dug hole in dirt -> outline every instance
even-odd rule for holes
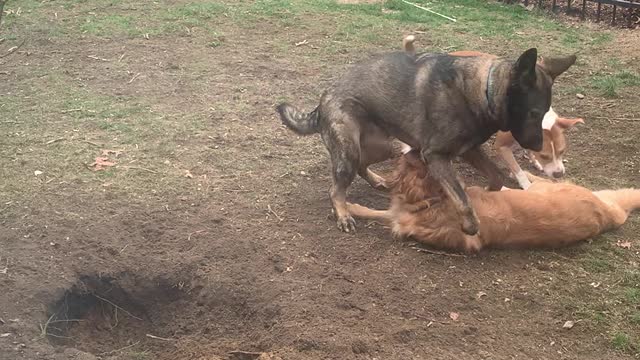
[[[211,336],[237,334],[241,337],[249,336],[247,332],[254,332],[256,326],[267,328],[279,311],[255,311],[248,299],[249,295],[241,290],[222,286],[203,286],[200,281],[186,283],[165,278],[150,279],[128,272],[109,275],[95,274],[80,276],[77,282],[48,304],[47,319],[41,326],[42,335],[67,356],[80,359],[113,359],[136,358],[136,348],[146,349],[137,353],[145,359],[149,352],[166,354],[170,357],[172,344],[181,357],[187,356],[175,337],[188,334],[196,327]],[[224,358],[235,360],[276,359],[268,354],[257,351],[231,351]],[[203,352],[196,343],[191,343],[193,359]],[[205,359],[214,360],[223,358],[210,354]]]

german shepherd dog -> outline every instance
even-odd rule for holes
[[[458,181],[452,166],[452,160],[458,155],[488,177],[490,190],[499,190],[503,184],[504,175],[481,149],[481,145],[499,130],[510,131],[522,147],[536,151],[542,147],[542,118],[550,107],[552,85],[555,78],[569,68],[576,60],[575,56],[560,58],[545,58],[544,65],[536,65],[537,50],[533,48],[524,52],[516,61],[478,57],[459,57],[442,54],[423,54],[412,56],[403,51],[392,52],[373,57],[354,66],[336,81],[333,86],[324,92],[317,107],[309,113],[304,113],[286,103],[278,104],[277,109],[284,124],[301,136],[319,132],[329,153],[332,167],[332,183],[330,194],[338,228],[346,232],[355,231],[355,222],[346,205],[347,188],[358,174],[376,188],[388,188],[384,179],[368,169],[369,165],[386,160],[394,155],[393,138],[419,149],[431,172],[452,200],[462,219],[462,230],[467,234],[476,234],[479,226],[478,220],[464,190]]]
[[[466,191],[480,220],[480,232],[476,235],[467,235],[460,230],[458,214],[454,204],[423,162],[417,150],[412,150],[400,157],[391,182],[391,205],[389,210],[374,210],[355,204],[347,203],[347,209],[353,216],[378,220],[390,225],[395,237],[409,237],[416,241],[433,247],[465,252],[476,252],[486,247],[501,248],[555,248],[579,242],[623,225],[631,211],[640,208],[640,190],[633,189],[607,190],[593,192],[583,187],[568,183],[554,183],[547,179],[539,178],[527,173],[532,184],[527,190],[511,189],[500,191],[487,191],[480,187],[468,187]]]

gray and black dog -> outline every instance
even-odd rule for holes
[[[318,106],[311,113],[303,113],[287,103],[280,104],[277,109],[284,124],[298,134],[307,135],[319,132],[330,155],[332,167],[332,183],[330,195],[337,220],[338,228],[346,232],[355,231],[355,221],[346,208],[346,192],[357,173],[376,188],[383,189],[387,187],[385,179],[368,169],[369,165],[386,160],[393,156],[397,140],[419,149],[433,176],[441,183],[447,194],[454,202],[462,218],[462,228],[465,233],[472,235],[478,232],[478,219],[452,167],[452,160],[458,155],[488,177],[490,190],[501,190],[504,175],[482,150],[481,145],[499,130],[509,131],[524,148],[539,151],[542,146],[542,119],[550,106],[553,80],[577,61],[575,55],[561,58],[545,58],[544,65],[537,65],[537,49],[533,48],[524,52],[516,61],[479,57],[457,57],[444,54],[431,54],[411,55],[404,52],[393,52],[380,55],[355,65],[323,93]]]

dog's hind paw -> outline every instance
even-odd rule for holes
[[[355,233],[356,229],[356,223],[353,217],[349,215],[347,215],[341,218],[338,218],[337,223],[337,227],[342,231],[348,233]]]

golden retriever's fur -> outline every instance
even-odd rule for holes
[[[523,248],[542,247],[559,247],[569,245],[621,226],[626,220],[630,212],[640,207],[640,190],[630,189],[597,191],[593,192],[583,187],[568,183],[556,183],[528,174],[533,184],[528,190],[487,191],[478,187],[470,187],[466,190],[480,221],[480,233],[474,236],[465,235],[460,228],[460,219],[453,204],[447,197],[437,181],[433,179],[416,151],[412,150],[400,158],[393,177],[391,207],[387,210],[374,210],[355,204],[348,204],[350,212],[356,216],[381,220],[391,225],[393,234],[400,237],[410,237],[422,243],[435,247],[457,251],[476,252],[486,247],[519,247]]]

